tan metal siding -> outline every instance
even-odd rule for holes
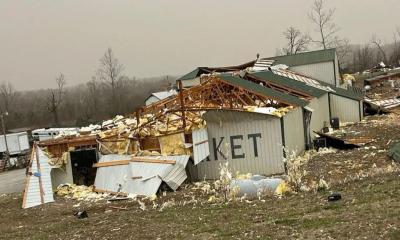
[[[299,153],[305,150],[305,142],[303,116],[303,110],[301,107],[297,107],[297,108],[293,110],[287,114],[283,117],[284,123],[284,128],[285,144],[286,148],[290,151],[295,151]]]
[[[340,78],[340,72],[338,58],[336,52],[335,55],[335,63],[334,61],[335,65],[334,63],[335,67],[335,74],[336,82],[336,86],[340,86],[341,85]]]
[[[193,146],[193,156],[194,164],[196,165],[208,157],[210,153],[209,146],[208,137],[208,133],[206,128],[202,129],[198,129],[192,132]]]
[[[290,70],[301,73],[305,75],[321,81],[335,85],[335,73],[334,71],[335,67],[332,60],[331,62],[326,62],[311,64],[296,66],[290,67]]]
[[[319,98],[315,98],[311,100],[308,106],[314,110],[312,113],[310,128],[311,130],[311,135],[314,139],[315,133],[312,131],[319,131],[324,127],[324,123],[325,121],[328,126],[330,121],[329,112],[329,103],[328,94],[326,94]]]
[[[356,122],[360,121],[360,110],[359,101],[347,98],[332,94],[329,94],[330,96],[331,112],[332,118],[334,117],[338,117],[340,122]]]
[[[207,126],[209,139],[210,155],[210,159],[197,164],[198,179],[214,179],[219,178],[219,170],[220,164],[229,161],[230,168],[235,172],[265,174],[266,175],[284,173],[281,127],[279,118],[263,114],[228,111],[209,111],[204,116],[207,122]],[[233,159],[230,141],[231,136],[242,136],[243,139],[235,139],[233,144],[242,146],[234,151],[236,155],[246,154],[242,157]],[[217,161],[214,153],[213,140],[214,138],[217,146],[222,136],[224,138],[219,149],[226,156],[226,160],[217,152]],[[255,153],[254,140],[249,134],[261,134],[261,138],[257,137],[257,157]]]

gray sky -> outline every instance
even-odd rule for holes
[[[181,75],[190,71],[197,66],[214,66],[238,64],[255,58],[257,51],[263,56],[275,55],[275,50],[283,45],[282,31],[289,26],[294,26],[315,35],[306,14],[312,4],[312,0],[259,0],[249,1],[227,0],[156,0],[148,1],[94,0],[0,0],[0,82],[9,81],[19,90],[55,87],[55,77],[60,71],[65,74],[68,86],[90,80],[98,66],[99,59],[108,47],[112,47],[116,55],[125,67],[124,73],[129,76],[145,77],[165,75]],[[341,28],[340,35],[349,38],[352,43],[366,43],[374,33],[389,42],[395,29],[396,24],[400,25],[398,14],[400,7],[400,0],[328,0],[329,6],[336,7],[336,23]]]

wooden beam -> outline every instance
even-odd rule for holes
[[[182,110],[182,115],[183,129],[186,129],[186,122],[185,113],[184,108],[185,110],[185,104],[183,96],[183,90],[182,81],[180,80],[178,80],[179,90],[180,105]]]
[[[97,163],[93,164],[93,167],[106,167],[111,166],[124,165],[128,165],[130,161],[131,160],[118,160],[116,161],[112,161]]]
[[[130,177],[135,180],[136,179],[142,179],[144,177],[140,176],[132,176],[134,177]]]
[[[209,140],[205,140],[201,141],[193,144],[196,146],[201,144],[209,142],[207,141]]]
[[[168,164],[174,164],[177,162],[174,160],[166,160],[146,158],[134,157],[132,157],[131,160],[131,162],[138,162],[151,163]]]
[[[39,181],[40,197],[42,205],[44,202],[44,193],[42,180],[42,176],[41,176],[42,174],[40,164],[39,151],[37,145],[35,148],[36,156],[37,166],[37,170],[39,174],[39,178],[38,176]]]

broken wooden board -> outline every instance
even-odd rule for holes
[[[144,158],[136,157],[132,157],[131,162],[138,162],[151,163],[168,164],[173,164],[173,165],[177,162],[174,160],[165,160],[150,158]]]
[[[362,137],[354,138],[347,138],[349,139],[336,137],[335,136],[324,133],[317,131],[313,131],[317,134],[322,137],[326,139],[326,143],[327,147],[331,147],[339,149],[347,149],[358,148],[370,142],[373,142],[371,138]]]
[[[130,161],[131,160],[118,160],[116,161],[112,161],[96,163],[92,166],[96,168],[101,167],[105,167],[121,165],[128,165]]]

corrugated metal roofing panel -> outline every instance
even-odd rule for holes
[[[173,190],[176,190],[183,182],[187,177],[185,169],[190,156],[186,155],[180,156],[169,156],[143,157],[147,159],[170,160],[175,160],[176,164],[145,163],[147,162],[131,162],[126,165],[111,166],[98,168],[95,181],[95,188],[115,192],[120,192],[150,196],[156,193],[163,181],[167,183]],[[131,155],[122,155],[113,154],[109,155],[105,155],[100,158],[99,162],[106,162],[131,159]]]
[[[51,167],[48,163],[49,159],[39,147],[37,147],[38,158],[35,151],[34,159],[33,157],[32,162],[30,171],[31,171],[33,175],[27,177],[27,184],[24,195],[24,201],[23,208],[28,208],[40,205],[44,203],[52,202],[54,201],[52,187],[50,172],[51,172]],[[43,201],[41,195],[41,187],[42,191]],[[38,165],[38,161],[40,166],[40,171]]]
[[[133,177],[142,177],[133,180],[130,184],[131,186],[129,187],[132,193],[140,195],[148,195],[149,193],[149,189],[156,189],[156,191],[150,194],[150,195],[155,194],[159,187],[159,186],[163,180],[171,189],[176,190],[183,182],[187,178],[185,169],[190,156],[188,155],[181,155],[179,156],[166,156],[150,157],[146,157],[147,159],[170,160],[174,160],[177,162],[174,164],[164,164],[154,163],[136,162],[132,162],[128,165],[130,165],[131,173]],[[158,187],[154,186],[159,182]],[[155,181],[154,179],[159,179],[159,181]]]
[[[301,91],[310,95],[314,97],[319,97],[326,93],[325,90],[324,90],[307,85],[302,81],[301,80],[300,76],[293,74],[292,77],[294,78],[290,78],[286,75],[285,75],[283,71],[280,71],[277,73],[269,71],[262,71],[264,72],[259,72],[248,74],[251,76],[253,76],[261,80],[270,81],[276,84],[277,84]]]
[[[208,157],[210,153],[209,149],[208,136],[207,130],[208,129],[204,128],[203,129],[199,129],[192,131],[193,146],[193,150],[194,164],[196,165],[207,158]]]
[[[278,101],[279,101],[296,106],[305,106],[307,105],[307,101],[298,98],[285,93],[261,86],[257,84],[231,75],[230,75],[223,74],[219,75],[220,79],[229,84],[230,84],[244,88],[258,94],[268,97],[273,98]]]
[[[307,64],[317,63],[331,61],[335,61],[336,49],[325,49],[327,50],[322,50],[314,51],[299,53],[291,55],[278,56],[269,58],[267,59],[272,59],[276,61],[275,64],[284,64],[290,66],[306,65]]]
[[[271,70],[274,72],[268,71],[259,72],[250,74],[261,79],[263,79],[295,89],[306,92],[313,96],[318,97],[322,96],[325,92],[330,92],[340,96],[356,100],[361,100],[363,96],[355,91],[349,90],[334,86],[334,85],[304,76],[285,70]]]

